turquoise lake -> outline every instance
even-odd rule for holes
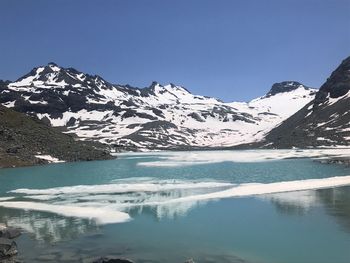
[[[181,263],[192,257],[195,262],[272,263],[350,263],[350,185],[332,186],[333,178],[350,176],[350,170],[347,166],[326,164],[309,158],[289,159],[253,159],[248,162],[227,158],[221,159],[213,156],[223,153],[212,151],[202,156],[200,152],[120,154],[116,160],[73,163],[64,163],[33,167],[0,169],[0,223],[22,228],[24,233],[17,241],[21,259],[25,262],[89,262],[101,256],[128,258],[137,262],[160,262]],[[330,187],[303,188],[303,185],[322,185],[325,180]],[[233,152],[237,155],[248,153],[244,151],[227,151],[222,154],[228,156]],[[285,187],[291,185],[295,191],[284,191]]]

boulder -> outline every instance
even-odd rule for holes
[[[10,227],[6,227],[8,228],[0,228],[0,238],[1,238],[13,239],[18,237],[22,234],[21,233],[18,229]]]
[[[92,262],[94,263],[135,263],[132,261],[127,259],[111,258],[104,257],[102,258],[101,258],[95,261]]]
[[[0,261],[1,263],[3,259],[6,259],[14,256],[18,254],[17,248],[17,244],[13,241],[7,238],[0,237]]]

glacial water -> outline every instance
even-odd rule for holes
[[[196,262],[293,263],[298,262],[350,263],[350,169],[341,165],[323,164],[310,158],[282,159],[289,155],[282,151],[269,152],[257,151],[208,152],[193,152],[133,154],[121,154],[117,160],[74,163],[65,163],[42,166],[0,170],[0,223],[22,228],[24,233],[17,241],[21,259],[27,262],[90,262],[97,257],[106,256],[129,258],[137,262],[161,262],[180,263],[192,257]]]

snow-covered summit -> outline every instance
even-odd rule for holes
[[[11,87],[24,87],[33,86],[39,88],[47,88],[51,87],[56,88],[60,88],[71,85],[80,85],[88,87],[94,85],[107,85],[107,82],[97,75],[93,75],[85,74],[76,70],[73,68],[63,68],[52,62],[45,66],[36,67],[27,74],[17,80],[9,85]]]
[[[281,93],[288,92],[299,89],[301,88],[307,90],[308,90],[312,89],[296,81],[284,81],[282,82],[281,82],[273,84],[270,90],[266,95],[268,98],[268,96],[272,96]]]

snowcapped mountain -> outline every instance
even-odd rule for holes
[[[7,107],[35,116],[53,126],[62,127],[63,132],[77,135],[80,139],[97,141],[108,144],[116,148],[175,149],[183,149],[197,147],[224,147],[259,141],[273,128],[302,108],[314,98],[316,91],[297,82],[291,81],[276,83],[266,95],[248,102],[236,102],[226,103],[214,98],[190,94],[188,90],[183,87],[172,84],[164,86],[154,81],[149,87],[140,89],[126,85],[118,85],[109,83],[99,76],[86,74],[71,68],[62,68],[53,63],[44,66],[35,68],[26,75],[14,82],[0,82],[0,102]]]
[[[315,99],[306,105],[299,111],[270,132],[266,137],[264,144],[270,147],[284,148],[297,147],[337,146],[346,146],[350,145],[350,95],[350,57],[347,57],[331,75],[321,87],[317,93]]]

